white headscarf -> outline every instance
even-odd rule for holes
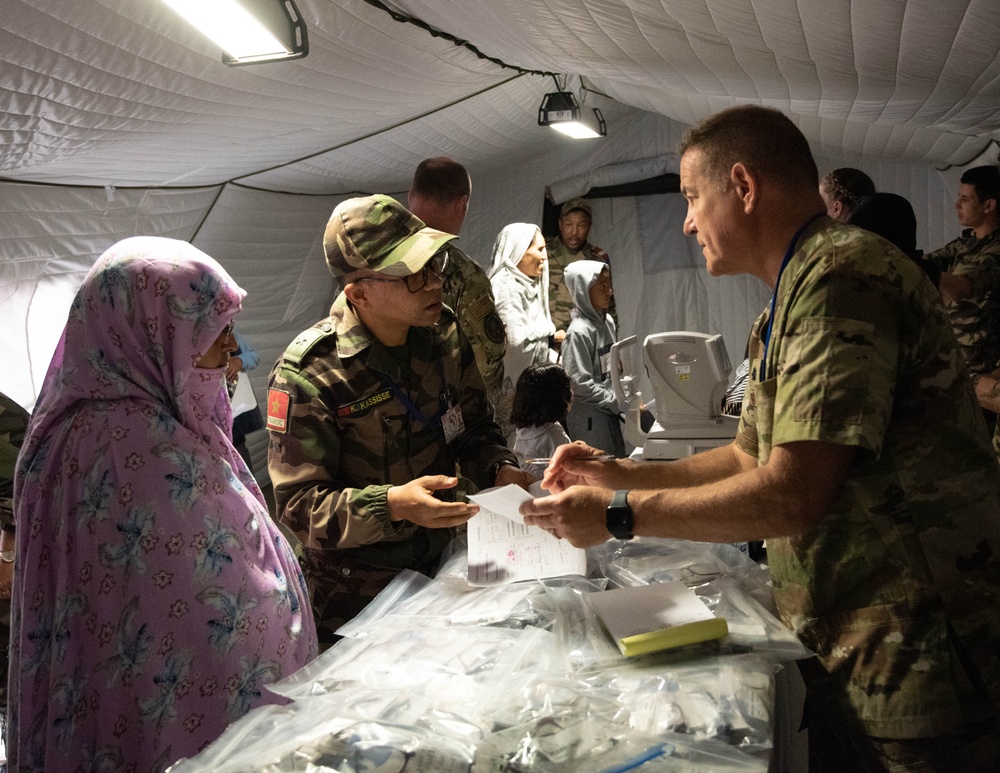
[[[543,262],[541,277],[529,277],[517,268],[519,264],[536,237],[542,233],[537,225],[528,223],[511,223],[504,227],[498,235],[494,245],[491,265],[488,275],[491,279],[501,272],[507,272],[528,290],[538,290],[545,318],[550,318],[548,293],[549,279],[548,261]]]

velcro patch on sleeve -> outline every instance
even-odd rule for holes
[[[268,430],[281,433],[287,433],[289,428],[289,422],[292,399],[290,393],[271,387],[268,392],[266,426]]]
[[[493,304],[490,298],[484,294],[475,301],[468,305],[468,310],[472,317],[477,320],[483,319],[493,308]]]

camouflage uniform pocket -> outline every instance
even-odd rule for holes
[[[944,616],[929,610],[915,610],[906,605],[883,605],[828,614],[808,621],[798,635],[804,644],[817,653],[824,675],[809,686],[815,696],[828,696],[831,701],[846,698],[869,735],[885,738],[914,738],[932,736],[953,729],[961,722],[962,714]]]
[[[302,550],[299,557],[307,585],[314,615],[321,649],[325,649],[338,640],[335,631],[360,613],[399,573],[400,569],[379,567],[356,560],[336,551],[329,551],[316,558],[313,551]]]
[[[779,394],[776,410],[790,410],[795,422],[817,421],[838,426],[860,424],[864,418],[873,364],[875,327],[871,322],[842,318],[811,317],[800,320],[783,338],[779,373],[789,379],[795,388]],[[879,394],[891,395],[888,383],[885,390],[878,390]]]

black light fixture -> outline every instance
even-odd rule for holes
[[[223,49],[222,61],[229,66],[280,61],[302,58],[309,52],[306,25],[293,0],[161,0]]]
[[[539,108],[538,121],[539,126],[549,126],[572,138],[594,138],[606,136],[606,125],[600,110],[596,108],[581,108],[572,92],[566,91],[546,93]]]

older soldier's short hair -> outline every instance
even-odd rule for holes
[[[995,199],[1000,207],[1000,169],[995,165],[975,167],[967,170],[960,177],[960,183],[972,185],[975,189],[981,205],[988,199]]]
[[[818,187],[818,171],[806,138],[789,118],[774,109],[749,105],[727,109],[704,120],[687,131],[679,144],[679,153],[682,157],[689,150],[698,149],[703,154],[704,162],[703,172],[721,186],[726,185],[733,165],[739,163],[774,182],[786,184],[789,188]]]
[[[435,157],[423,160],[417,167],[410,189],[411,193],[442,202],[450,202],[464,196],[471,196],[471,180],[468,172],[463,165],[447,157]]]

